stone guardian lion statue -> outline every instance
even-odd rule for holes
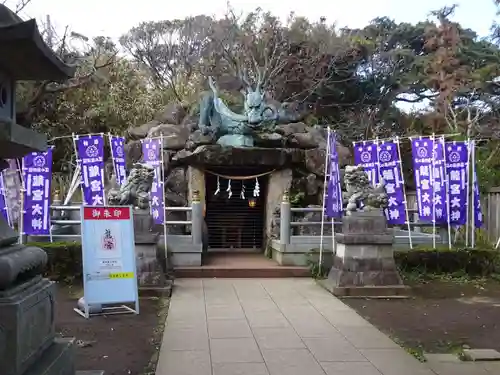
[[[372,186],[364,169],[360,164],[359,166],[346,166],[345,169],[344,181],[346,190],[343,194],[343,202],[346,207],[346,215],[351,215],[357,211],[363,211],[382,210],[388,207],[388,197],[385,188],[385,183],[383,180],[376,186]]]
[[[109,191],[107,200],[109,205],[131,205],[134,207],[142,209],[148,209],[150,200],[149,196],[154,178],[154,169],[146,164],[139,163],[135,163],[132,167],[129,175],[123,185],[119,189],[112,189]]]

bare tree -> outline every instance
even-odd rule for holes
[[[96,38],[91,45],[88,42],[88,38],[80,34],[74,32],[70,32],[68,26],[60,37],[48,22],[44,27],[42,34],[45,38],[47,43],[55,52],[61,60],[68,64],[77,66],[77,71],[74,77],[64,82],[56,82],[48,80],[42,81],[25,83],[20,88],[20,92],[23,96],[23,105],[18,115],[18,120],[21,124],[30,125],[40,110],[45,100],[65,91],[78,88],[99,79],[99,71],[107,67],[116,62],[117,51],[113,44],[106,38]],[[76,41],[78,41],[84,44],[84,50],[75,49],[70,43]]]
[[[17,14],[23,10],[26,6],[30,4],[32,0],[19,0],[16,4],[13,10],[15,14],[16,13]],[[6,4],[8,0],[3,0],[2,3],[3,4],[5,5]]]
[[[200,72],[200,65],[205,57],[209,43],[208,37],[213,21],[211,17],[201,15],[182,20],[145,22],[134,28],[120,38],[120,43],[135,60],[147,67],[151,74],[154,84],[160,88],[169,88],[180,103],[183,99],[192,84],[193,79],[197,79]]]

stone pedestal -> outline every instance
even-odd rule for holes
[[[158,253],[156,245],[160,234],[152,231],[154,226],[152,216],[148,210],[134,210],[133,216],[134,224],[135,249],[136,255],[137,278],[139,285],[139,290],[141,294],[154,294],[165,293],[165,289],[169,289],[166,294],[169,294],[170,284],[166,277],[167,269],[165,254]]]
[[[407,291],[398,272],[394,259],[392,246],[394,238],[392,229],[387,227],[386,219],[382,212],[378,211],[358,212],[343,218],[342,233],[334,235],[337,243],[337,251],[327,279],[322,281],[322,285],[334,294],[340,296],[349,296],[366,297],[404,295]]]

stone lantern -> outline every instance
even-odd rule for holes
[[[0,215],[0,375],[31,375],[42,374],[75,375],[73,339],[58,339],[55,334],[55,283],[41,277],[47,262],[47,254],[40,248],[18,244],[18,235]],[[47,150],[47,141],[46,136],[16,123],[15,92],[16,81],[63,81],[74,76],[75,68],[62,62],[44,42],[38,28],[35,20],[24,21],[6,7],[0,4],[0,170],[8,166],[4,159],[20,158],[31,152],[42,152]]]

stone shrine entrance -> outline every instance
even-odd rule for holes
[[[264,249],[265,225],[265,211],[268,180],[268,175],[263,175],[270,171],[260,168],[242,167],[215,167],[205,171],[206,212],[205,219],[208,229],[208,251],[243,251],[260,252]]]

